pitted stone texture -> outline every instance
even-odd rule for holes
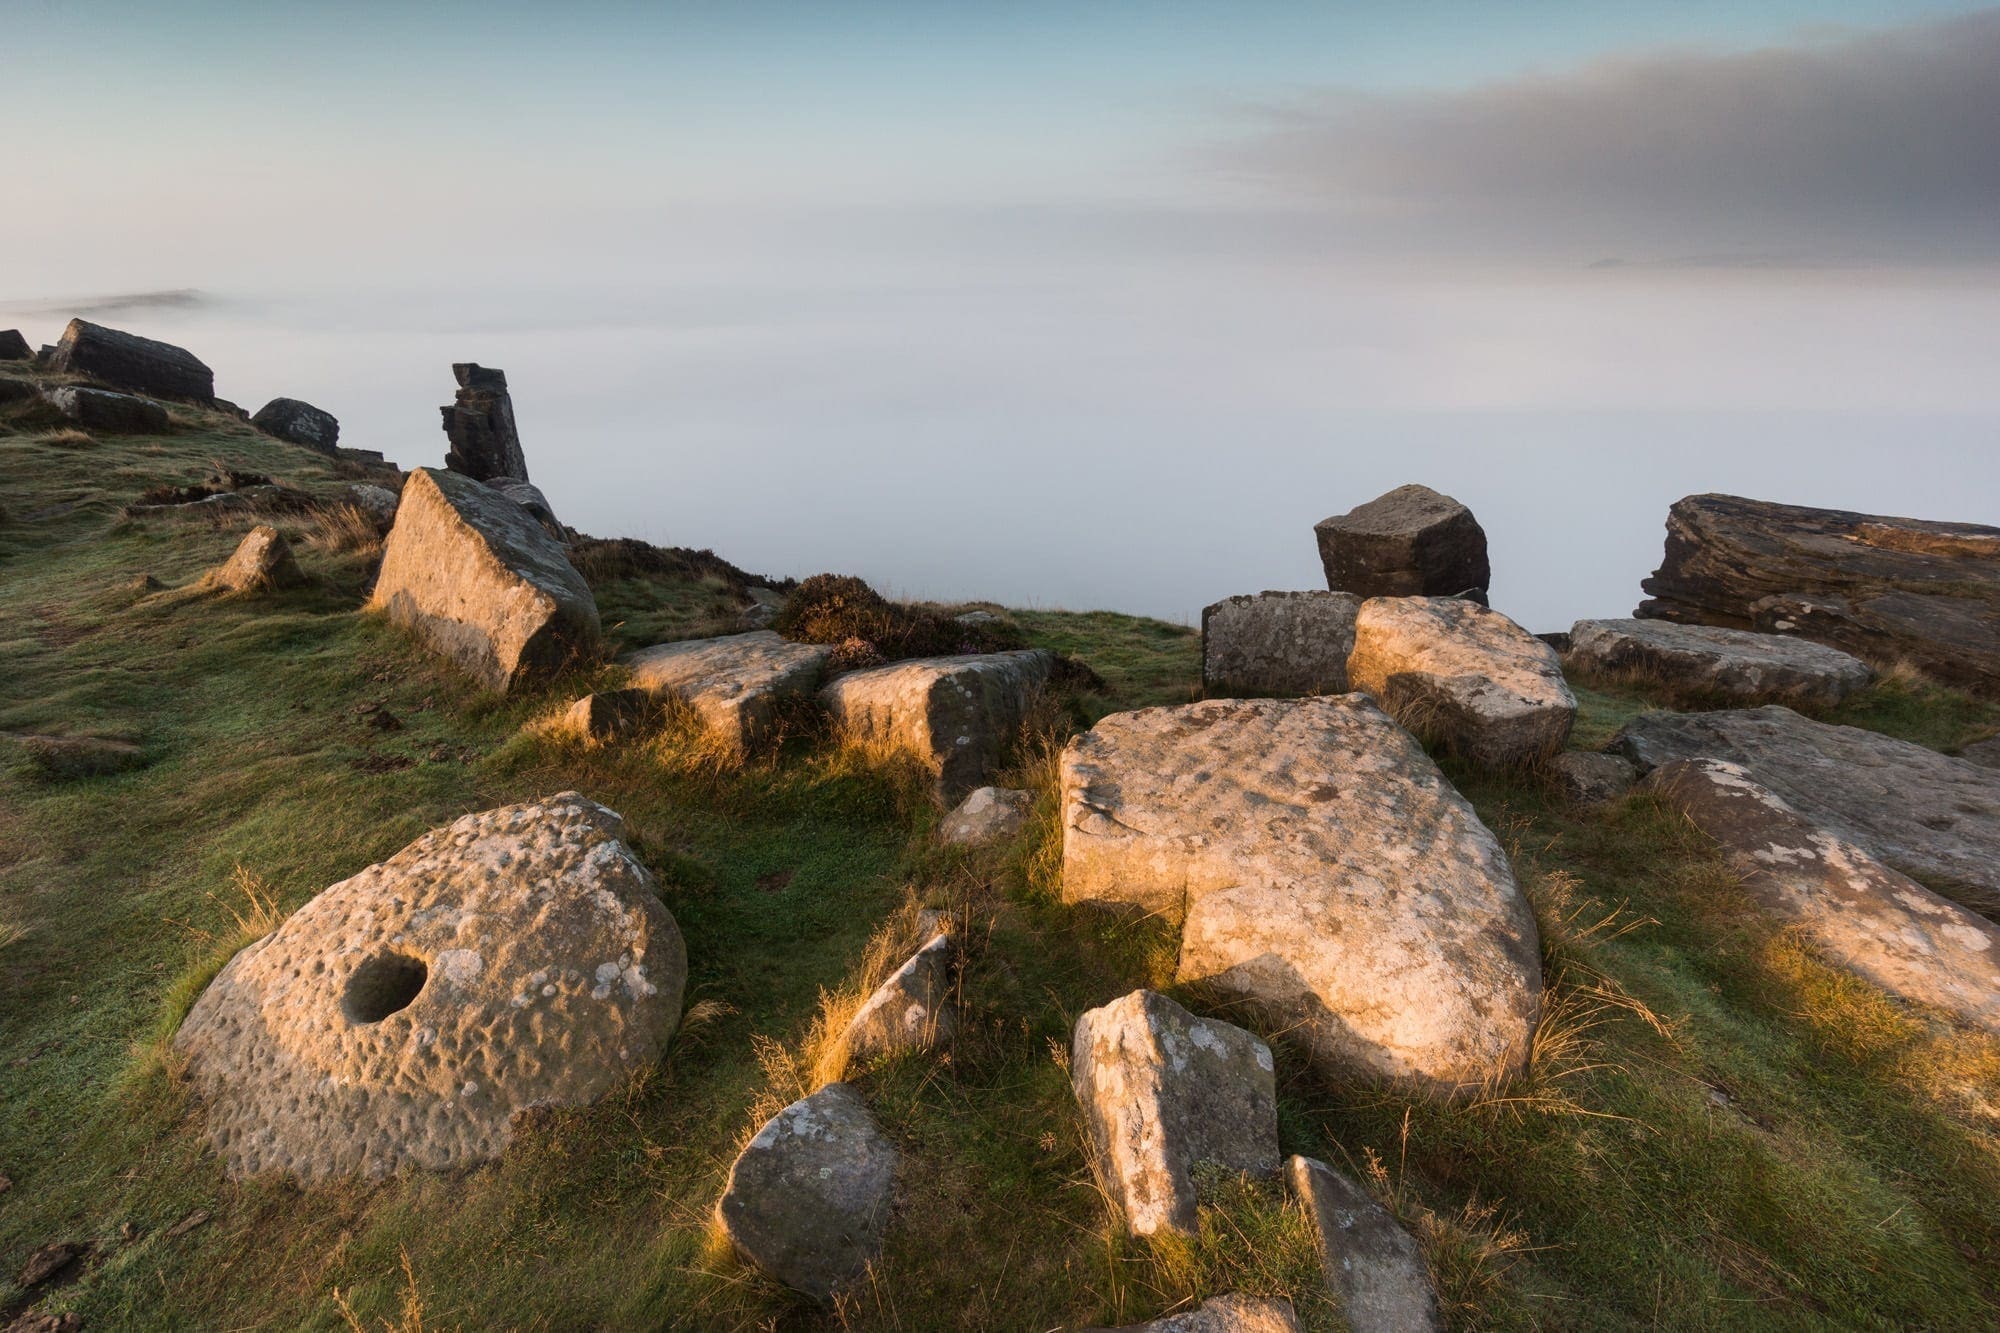
[[[1548,769],[1566,800],[1585,807],[1604,805],[1621,797],[1633,786],[1638,776],[1637,766],[1621,755],[1600,752],[1566,751],[1549,761]]]
[[[165,408],[150,399],[78,386],[64,386],[46,390],[45,400],[67,419],[86,430],[107,433],[159,433],[168,429],[170,420]]]
[[[1274,1177],[1279,1169],[1274,1062],[1266,1044],[1240,1027],[1196,1016],[1164,996],[1142,988],[1080,1016],[1073,1034],[1071,1078],[1094,1147],[1093,1164],[1101,1185],[1120,1210],[1131,1235],[1146,1236],[1166,1231],[1194,1235],[1197,1222],[1196,1167],[1204,1163],[1257,1177]]]
[[[1870,731],[1815,722],[1779,705],[1690,714],[1647,713],[1627,724],[1612,744],[1646,771],[1680,758],[1714,758],[1734,763],[1812,823],[1989,917],[2000,911],[2000,772]]]
[[[1033,804],[1032,794],[1023,790],[988,786],[975,789],[946,817],[940,829],[940,840],[949,845],[978,846],[1004,841],[1017,835],[1024,826]]]
[[[1364,603],[1357,617],[1355,646],[1348,665],[1351,687],[1374,696],[1404,726],[1422,738],[1438,742],[1477,766],[1500,768],[1543,762],[1563,749],[1577,709],[1553,649],[1499,612],[1456,598],[1376,598]]]
[[[1716,841],[1753,901],[1780,921],[1799,926],[1825,956],[1899,997],[1941,1008],[1976,1026],[2000,1033],[2000,927],[1887,867],[1859,847],[1817,827],[1751,777],[1742,766],[1716,760],[1677,760],[1652,771],[1645,784]]]
[[[313,898],[270,935],[238,952],[195,1003],[174,1042],[207,1109],[208,1133],[233,1176],[281,1170],[309,1182],[342,1175],[383,1176],[405,1167],[449,1170],[499,1156],[511,1139],[513,1115],[528,1108],[591,1103],[658,1058],[679,1020],[687,968],[683,938],[645,870],[626,848],[618,815],[573,793],[465,816]]]
[[[1366,597],[1467,596],[1484,603],[1491,578],[1485,534],[1469,509],[1454,499],[1422,485],[1401,486],[1344,514],[1321,521],[1314,527],[1329,588]]]
[[[478,483],[446,471],[417,468],[406,480],[371,602],[489,687],[505,690],[521,679],[594,658],[601,650],[601,628],[593,594],[555,541],[517,505]]]
[[[1298,1333],[1300,1326],[1293,1307],[1288,1300],[1230,1293],[1206,1299],[1198,1307],[1142,1323],[1111,1330],[1091,1330],[1086,1333]]]
[[[881,985],[855,1014],[842,1040],[849,1062],[860,1063],[905,1052],[931,1050],[950,1038],[956,1027],[956,1015],[950,1002],[952,972],[957,950],[956,940],[948,933],[936,934]]]
[[[205,576],[205,582],[212,587],[234,592],[256,592],[295,586],[304,582],[304,574],[298,565],[288,542],[273,526],[259,525],[246,534],[228,561]]]
[[[1070,744],[1061,758],[1064,897],[1071,902],[1128,903],[1172,916],[1186,913],[1178,976],[1242,995],[1294,1030],[1321,1066],[1339,1076],[1389,1076],[1450,1090],[1524,1067],[1542,992],[1537,926],[1497,841],[1413,739],[1364,696],[1212,702],[1113,715]]]
[[[907,660],[839,677],[824,688],[819,695],[846,741],[913,755],[935,775],[939,799],[954,803],[988,777],[1050,675],[1054,659],[1044,650],[1021,650],[988,654]]]
[[[1347,659],[1353,647],[1355,619],[1362,599],[1346,592],[1310,591],[1271,591],[1229,598],[1204,608],[1202,624],[1204,691],[1211,696],[1301,696],[1347,692]]]
[[[1654,680],[1673,688],[1749,703],[1779,702],[1792,705],[1831,706],[1872,680],[1873,670],[1862,660],[1840,650],[1796,637],[1659,620],[1606,619],[1575,622],[1563,665],[1574,674],[1610,678],[1633,676]]]
[[[1423,1333],[1444,1328],[1434,1286],[1418,1245],[1389,1212],[1357,1184],[1318,1160],[1295,1155],[1286,1161],[1286,1179],[1292,1194],[1304,1204],[1320,1237],[1323,1271],[1351,1333]]]
[[[717,638],[672,642],[643,649],[625,658],[632,688],[683,702],[699,716],[705,728],[732,754],[740,758],[764,746],[772,737],[784,703],[809,696],[818,685],[832,648],[825,645],[792,643],[767,629]]]
[[[264,434],[331,456],[337,455],[339,428],[337,420],[332,414],[300,400],[280,397],[269,401],[249,419],[253,426]]]
[[[49,362],[53,370],[87,376],[107,385],[139,394],[156,395],[206,402],[213,398],[213,374],[203,362],[180,347],[77,319],[69,322]]]
[[[734,1163],[716,1214],[725,1233],[742,1259],[785,1285],[824,1302],[880,1255],[891,1212],[898,1152],[876,1125],[861,1097],[846,1083],[834,1083],[783,1109],[760,1129]]]

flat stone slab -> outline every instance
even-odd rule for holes
[[[1275,1177],[1279,1167],[1274,1061],[1266,1044],[1240,1027],[1196,1016],[1167,997],[1141,989],[1080,1016],[1073,1035],[1071,1079],[1094,1146],[1093,1167],[1132,1235],[1147,1236],[1169,1231],[1193,1236],[1197,1228],[1196,1167],[1204,1163],[1261,1178]]]
[[[763,1125],[735,1162],[716,1212],[720,1226],[743,1261],[795,1290],[825,1302],[881,1253],[893,1203],[898,1151],[881,1132],[858,1093],[847,1083],[833,1083],[790,1105]]]
[[[1441,744],[1477,766],[1502,768],[1539,763],[1562,751],[1577,708],[1554,650],[1501,613],[1461,598],[1374,598],[1364,603],[1357,617],[1355,646],[1348,665],[1351,687],[1374,696],[1391,715],[1420,738]]]
[[[1323,1272],[1351,1333],[1424,1333],[1444,1327],[1433,1282],[1418,1244],[1382,1205],[1352,1180],[1317,1160],[1295,1155],[1286,1161],[1285,1172],[1289,1190],[1305,1207],[1321,1240]]]
[[[583,1106],[658,1059],[679,1020],[687,968],[684,942],[652,879],[624,844],[618,815],[572,793],[468,815],[315,896],[268,936],[238,952],[197,1000],[174,1040],[206,1109],[208,1133],[232,1176],[279,1170],[311,1182],[342,1175],[386,1176],[405,1166],[449,1170],[500,1156],[512,1137],[514,1115],[533,1106]]]
[[[1483,603],[1491,580],[1485,534],[1469,509],[1458,501],[1422,485],[1401,486],[1342,515],[1325,519],[1314,527],[1328,588],[1367,597],[1470,596]]]
[[[1801,638],[1719,627],[1627,618],[1576,621],[1562,663],[1572,674],[1607,678],[1640,677],[1683,691],[1706,694],[1742,703],[1776,702],[1796,706],[1830,706],[1870,683],[1873,668],[1847,652]]]
[[[907,660],[840,676],[822,689],[819,696],[844,741],[915,757],[934,774],[940,800],[953,804],[991,775],[1054,666],[1052,655],[1042,649]]]
[[[2000,772],[1867,730],[1816,722],[1780,705],[1689,714],[1647,713],[1627,724],[1612,744],[1646,771],[1681,758],[1714,758],[1734,763],[1811,823],[1989,917],[2000,910]]]
[[[1252,1000],[1304,1041],[1318,1063],[1339,1076],[1389,1077],[1447,1090],[1523,1069],[1539,1010],[1542,984],[1536,923],[1497,841],[1413,738],[1363,695],[1298,700],[1220,700],[1113,715],[1070,743],[1060,760],[1064,896],[1069,902],[1124,905],[1185,919],[1178,976]]]
[[[772,740],[782,707],[787,701],[809,697],[817,687],[832,648],[826,645],[790,643],[773,631],[762,630],[716,638],[667,643],[640,650],[622,659],[631,672],[630,686],[656,696],[673,698],[693,709],[711,735],[739,759],[761,748]]]
[[[1204,692],[1212,697],[1226,695],[1288,697],[1347,692],[1347,660],[1354,643],[1354,625],[1362,600],[1349,592],[1311,591],[1271,591],[1229,598],[1206,607],[1202,619]]]
[[[975,789],[947,815],[940,827],[939,839],[948,845],[981,846],[1007,840],[1017,835],[1024,826],[1033,805],[1033,795],[1028,791],[989,786]]]

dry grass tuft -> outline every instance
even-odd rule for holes
[[[424,1333],[427,1328],[423,1303],[407,1248],[400,1249],[400,1263],[404,1281],[395,1320],[385,1318],[380,1321],[380,1327],[390,1333]],[[353,1333],[367,1333],[368,1326],[358,1317],[344,1294],[335,1287],[333,1297],[337,1310]]]
[[[74,428],[65,428],[43,433],[35,437],[35,443],[59,447],[90,447],[97,441],[85,431]]]
[[[307,543],[315,549],[335,553],[358,552],[373,556],[380,555],[384,540],[374,517],[356,504],[340,504],[316,512],[314,525],[307,537]]]

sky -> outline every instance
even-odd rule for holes
[[[703,547],[777,576],[840,568],[899,593],[1197,616],[1203,603],[1244,590],[1315,585],[1312,522],[1418,479],[1471,503],[1493,540],[1496,603],[1539,630],[1630,609],[1659,554],[1666,504],[1694,490],[2000,523],[2000,9],[1877,0],[1330,4],[1055,3],[114,3],[0,0],[0,79],[27,130],[0,137],[0,323],[50,341],[73,313],[190,345],[247,407],[284,393],[333,410],[349,443],[435,466],[454,359],[507,368],[532,474],[573,526]]]

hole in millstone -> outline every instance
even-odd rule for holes
[[[417,958],[395,953],[385,953],[366,959],[352,974],[342,999],[342,1011],[350,1021],[359,1024],[373,1024],[405,1008],[416,998],[426,984],[428,973],[425,963]]]

